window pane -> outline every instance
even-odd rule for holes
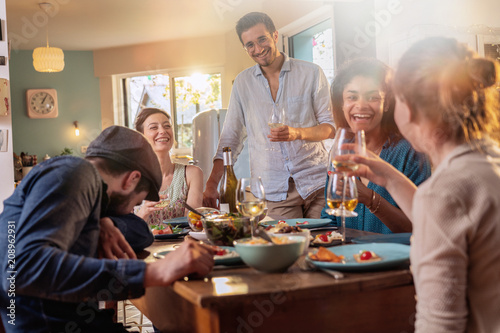
[[[290,55],[294,58],[312,62],[320,66],[323,70],[329,82],[333,81],[333,40],[331,20],[329,19],[303,31],[289,38],[290,50]]]
[[[489,58],[494,59],[500,62],[500,44],[484,44],[484,49],[485,57]]]
[[[179,148],[186,148],[192,146],[192,122],[195,115],[202,111],[214,108],[217,109],[221,108],[221,74],[192,74],[194,75],[183,77],[178,77],[174,78],[175,90],[175,105],[174,128],[176,140]]]
[[[124,80],[126,87],[126,93],[127,117],[128,121],[125,125],[129,127],[133,127],[134,120],[140,110],[145,107],[152,107],[162,109],[170,114],[170,102],[169,79],[168,75],[159,74],[157,75],[137,76],[128,78]]]

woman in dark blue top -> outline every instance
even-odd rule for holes
[[[431,173],[431,167],[427,158],[422,154],[416,152],[400,133],[394,121],[394,110],[395,100],[392,92],[391,81],[392,72],[390,68],[376,59],[366,59],[360,58],[352,61],[341,68],[333,81],[331,90],[333,114],[337,128],[343,127],[350,128],[354,131],[365,130],[367,148],[395,167],[418,185],[428,178]],[[372,183],[365,179],[357,179],[359,202],[355,210],[358,216],[351,218],[346,218],[346,227],[356,229],[386,234],[397,232],[411,232],[411,223],[409,219],[398,207],[385,188]],[[322,218],[331,218],[337,226],[341,218],[326,214],[327,204],[322,212]],[[325,184],[328,185],[328,176]]]

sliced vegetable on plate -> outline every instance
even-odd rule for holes
[[[216,252],[214,256],[214,261],[215,265],[228,265],[241,264],[242,262],[240,257],[233,247],[223,247],[213,246]],[[162,251],[154,255],[158,258],[161,258],[173,250],[168,251]]]
[[[173,228],[170,224],[166,224],[158,225],[154,225],[150,226],[152,232],[155,237],[155,239],[173,239],[181,237],[186,235],[190,232],[189,231],[188,229],[184,229],[179,225],[175,225]]]

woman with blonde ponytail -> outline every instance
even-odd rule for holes
[[[352,174],[364,177],[386,188],[399,205],[411,218],[413,233],[411,248],[411,264],[417,296],[416,332],[500,332],[500,193],[500,122],[499,93],[495,87],[499,78],[498,64],[493,60],[481,58],[454,39],[435,37],[416,42],[402,57],[393,82],[396,98],[395,120],[402,134],[416,150],[427,153],[435,168],[431,177],[417,188],[402,174],[376,156],[350,158],[364,165]]]

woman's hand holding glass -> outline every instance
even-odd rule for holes
[[[265,193],[261,178],[259,177],[254,177],[250,178],[242,178],[238,180],[238,184],[236,192],[236,205],[238,210],[242,215],[251,217],[252,223],[252,238],[257,219],[264,211],[266,206],[265,197]]]

